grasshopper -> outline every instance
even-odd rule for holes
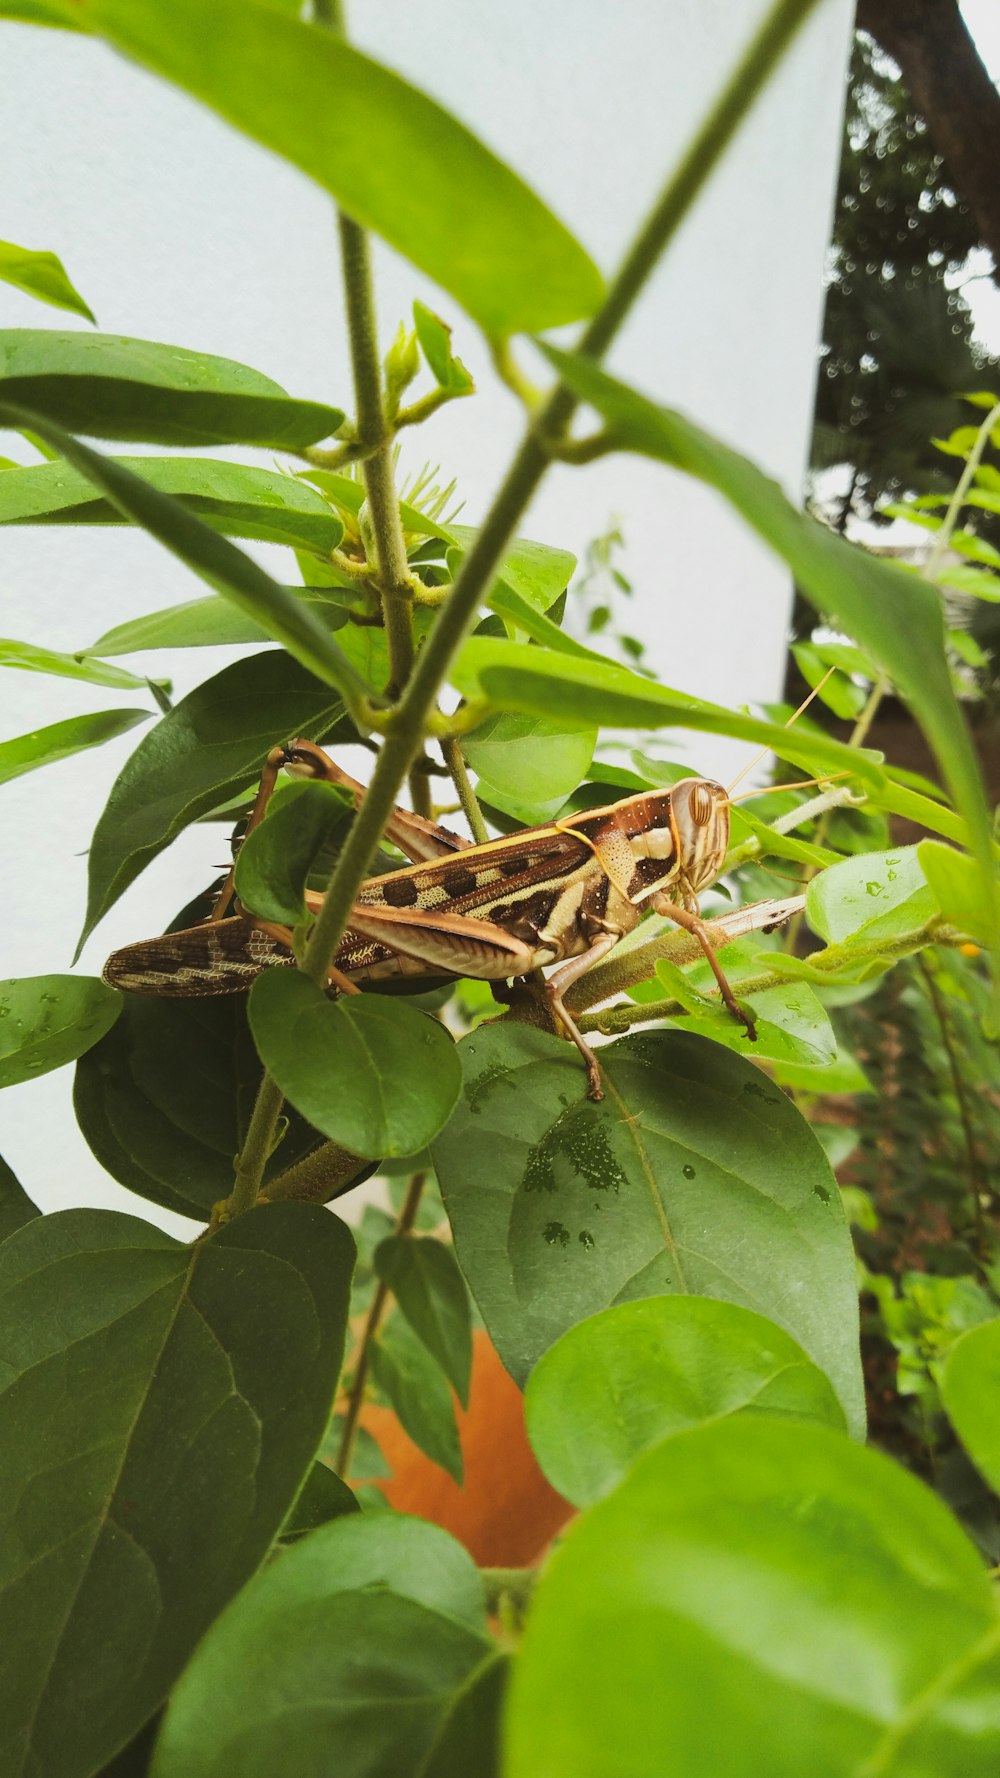
[[[543,988],[551,1013],[585,1060],[591,1098],[603,1097],[598,1061],[563,1002],[568,989],[637,925],[649,908],[692,933],[714,972],[724,1004],[754,1039],[753,1019],[737,1004],[700,915],[697,896],[719,876],[730,839],[730,795],[714,780],[690,777],[666,789],[634,794],[608,805],[477,845],[397,806],[385,834],[412,863],[364,882],[331,967],[330,987],[353,992],[359,980],[452,975],[500,982],[557,964]],[[232,871],[208,920],[192,928],[138,943],[113,953],[105,966],[104,980],[126,991],[164,996],[205,996],[244,991],[265,967],[294,965],[291,932],[241,910],[226,916],[234,897]],[[344,787],[358,803],[365,790],[312,742],[300,739],[271,751],[247,830],[258,824],[281,768]],[[314,912],[321,898],[307,891],[306,908]]]

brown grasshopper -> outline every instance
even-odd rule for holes
[[[386,835],[412,863],[364,882],[330,970],[331,986],[354,992],[357,980],[451,975],[505,981],[557,963],[543,989],[553,1016],[579,1050],[587,1067],[590,1097],[602,1097],[598,1061],[564,1004],[564,996],[576,980],[634,928],[649,908],[692,933],[709,961],[728,1011],[755,1037],[754,1021],[738,1006],[699,912],[697,895],[719,876],[730,839],[730,795],[721,784],[692,776],[666,789],[633,794],[610,805],[477,845],[397,806]],[[127,991],[163,996],[205,996],[244,991],[265,967],[292,965],[291,932],[241,911],[225,918],[234,897],[232,872],[209,919],[193,928],[134,944],[109,957],[103,979]],[[365,790],[312,742],[299,739],[270,753],[247,832],[259,822],[280,768],[345,787],[358,802]],[[321,898],[309,893],[306,907],[314,912]]]

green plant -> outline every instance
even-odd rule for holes
[[[5,14],[94,30],[302,168],[337,198],[356,385],[353,419],[231,362],[148,343],[38,331],[9,338],[0,419],[42,441],[55,460],[0,476],[0,521],[139,523],[209,584],[209,596],[114,629],[74,657],[9,643],[6,663],[139,689],[108,657],[159,643],[270,642],[163,712],[122,771],[93,837],[87,931],[184,825],[208,813],[240,811],[275,742],[367,740],[375,767],[357,816],[325,785],[285,789],[242,868],[293,933],[297,968],[263,974],[243,1002],[142,999],[79,976],[13,981],[0,989],[0,1084],[77,1059],[76,1114],[95,1155],[133,1193],[209,1224],[188,1247],[139,1218],[79,1209],[44,1217],[4,1172],[0,1261],[4,1762],[11,1774],[421,1774],[796,1773],[990,1773],[996,1769],[1000,1619],[981,1557],[931,1490],[866,1449],[853,1256],[830,1162],[797,1102],[860,1084],[828,1017],[904,959],[1000,945],[1000,888],[990,815],[949,672],[940,602],[932,587],[862,553],[797,511],[750,461],[603,372],[598,361],[803,18],[810,0],[776,3],[607,286],[576,242],[523,184],[432,102],[348,46],[330,0],[305,25],[272,0],[18,0]],[[805,959],[755,931],[727,947],[727,970],[759,1026],[754,1050],[674,933],[644,926],[574,987],[569,1006],[582,1028],[614,1037],[600,1052],[605,1099],[593,1102],[577,1057],[523,997],[486,1021],[481,983],[454,995],[472,1027],[457,1046],[432,1017],[453,990],[331,1003],[320,991],[364,877],[397,860],[376,851],[404,782],[427,815],[434,772],[449,773],[476,834],[486,829],[473,782],[507,825],[674,782],[676,767],[636,751],[630,771],[593,759],[595,719],[611,730],[684,727],[774,746],[799,769],[851,780],[735,812],[728,874],[735,894],[760,893],[765,858],[814,869],[805,914],[820,947]],[[891,682],[925,728],[945,786],[913,782],[862,745],[685,697],[573,640],[559,625],[571,565],[563,551],[516,538],[521,513],[548,464],[637,450],[711,485],[789,565],[809,599],[854,647],[877,696]],[[582,1516],[539,1579],[482,1573],[442,1530],[386,1511],[348,1485],[378,1474],[359,1410],[371,1380],[425,1452],[460,1473],[453,1401],[469,1386],[470,1292],[509,1372],[528,1386],[528,1427],[543,1468]],[[489,337],[498,369],[525,402],[525,437],[483,523],[459,526],[426,488],[401,503],[392,478],[395,434],[472,390],[444,323],[419,306],[381,365],[371,317],[367,227],[431,274]],[[988,1484],[1000,1480],[995,1319],[974,1327],[934,1348],[942,1405]],[[297,462],[286,474],[185,455],[114,459],[76,435],[169,447],[268,443]],[[84,718],[0,746],[0,774],[29,771],[103,736]],[[510,339],[573,321],[585,324],[575,353],[540,346],[557,379],[543,396],[529,386]],[[326,1206],[383,1161],[396,1212],[367,1211],[356,1242]],[[295,552],[303,585],[280,585],[228,539],[272,540]],[[891,849],[886,814],[913,816],[944,841]],[[583,401],[600,416],[593,433],[571,429]],[[993,1221],[982,1219],[980,1265],[992,1266]],[[340,1382],[350,1314],[359,1316],[348,1376]],[[433,387],[405,401],[422,361]]]

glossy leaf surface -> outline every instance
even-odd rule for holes
[[[73,285],[58,256],[49,251],[28,249],[10,242],[0,241],[0,279],[49,305],[74,312],[96,324],[96,319],[86,302]]]
[[[656,1297],[616,1305],[570,1328],[539,1361],[528,1381],[525,1398],[526,1424],[533,1449],[552,1485],[576,1506],[589,1506],[618,1486],[637,1457],[662,1440],[712,1419],[744,1411],[815,1421],[841,1431],[845,1418],[828,1379],[808,1358],[800,1346],[771,1321],[730,1303],[695,1297]]]
[[[853,1257],[837,1189],[822,1149],[791,1102],[751,1063],[703,1039],[665,1030],[631,1036],[599,1050],[605,1099],[589,1101],[580,1059],[567,1043],[523,1025],[502,1023],[477,1029],[459,1044],[465,1075],[464,1099],[432,1150],[462,1269],[505,1364],[518,1381],[568,1327],[615,1302],[673,1293],[719,1298],[763,1314],[791,1334],[833,1382],[853,1433],[864,1425],[859,1363]]]
[[[345,418],[341,410],[318,403],[293,400],[276,382],[237,362],[165,344],[110,335],[23,329],[0,330],[0,376],[5,399],[20,402],[75,432],[104,439],[192,447],[208,444],[243,444],[297,451],[335,432]]]
[[[120,994],[98,979],[84,976],[50,975],[0,981],[0,1088],[29,1080],[73,1061],[101,1039],[118,1018],[122,1003]]]
[[[273,970],[256,979],[250,995],[250,1025],[262,1059],[287,1098],[317,1128],[352,1152],[372,1158],[416,1154],[441,1130],[461,1092],[462,1071],[455,1044],[440,1022],[398,1000],[370,994],[349,995],[332,1002],[298,971]]]
[[[68,678],[119,689],[147,691],[147,683],[145,679],[110,663],[88,658],[81,660],[72,655],[51,650],[32,643],[4,638],[0,640],[0,666]]]
[[[544,1574],[519,1654],[506,1726],[506,1778],[605,1778],[612,1772],[634,1778],[703,1778],[710,1772],[737,1778],[845,1778],[846,1773],[898,1778],[991,1778],[1000,1757],[1000,1621],[985,1568],[973,1546],[934,1494],[892,1461],[823,1429],[739,1415],[669,1439],[638,1461],[622,1485],[574,1528]]]
[[[31,1221],[0,1248],[0,1321],[6,1358],[0,1414],[9,1477],[4,1492],[0,1606],[4,1675],[0,1721],[5,1772],[67,1778],[92,1772],[131,1737],[161,1701],[207,1625],[258,1565],[289,1509],[322,1433],[342,1356],[354,1246],[346,1229],[322,1209],[293,1204],[253,1210],[193,1250],[129,1216],[73,1210]]]
[[[387,1399],[404,1429],[420,1450],[443,1468],[460,1486],[463,1478],[463,1463],[453,1401],[444,1375],[436,1360],[407,1324],[395,1315],[370,1348],[372,1374],[379,1389]]]
[[[351,1515],[310,1535],[254,1579],[208,1634],[171,1700],[153,1766],[153,1778],[214,1778],[224,1770],[249,1778],[336,1771],[338,1778],[418,1778],[428,1770],[424,1763],[474,1675],[491,1656],[478,1573],[462,1547],[434,1526],[388,1514]],[[474,1742],[467,1749],[465,1772],[479,1771]]]
[[[0,784],[115,738],[140,723],[149,720],[150,713],[143,710],[121,709],[82,714],[0,743]]]

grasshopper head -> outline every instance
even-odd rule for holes
[[[725,788],[716,782],[700,778],[687,778],[679,781],[670,788],[669,820],[677,858],[683,875],[692,892],[708,887],[719,875],[728,848],[730,829],[729,796]]]

